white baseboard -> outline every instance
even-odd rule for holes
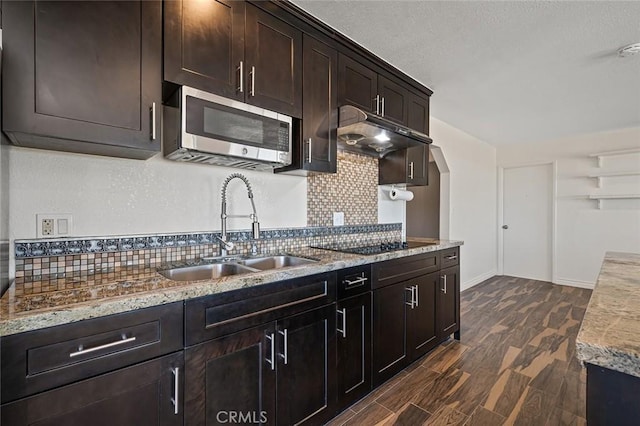
[[[497,275],[497,270],[494,269],[484,273],[462,283],[461,282],[461,287],[460,291],[463,291],[468,289],[496,275]]]
[[[587,289],[594,289],[595,285],[595,283],[591,282],[562,278],[557,278],[552,282],[555,284],[568,286]]]

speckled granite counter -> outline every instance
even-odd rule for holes
[[[584,317],[576,342],[578,357],[581,361],[638,377],[640,377],[640,254],[607,252],[599,276]]]
[[[220,279],[188,282],[176,282],[163,277],[153,269],[122,269],[78,278],[57,280],[52,291],[29,294],[17,294],[14,284],[0,300],[0,336],[8,335],[143,308],[284,280],[355,266],[459,246],[464,242],[422,239],[422,242],[432,242],[432,245],[374,255],[357,255],[310,248],[297,250],[291,254],[315,258],[320,262],[305,266],[284,268],[226,277]]]

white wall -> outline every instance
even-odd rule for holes
[[[557,162],[557,208],[555,276],[554,283],[592,287],[596,281],[605,252],[612,251],[640,252],[640,200],[604,201],[602,209],[598,209],[596,201],[586,199],[585,195],[603,193],[640,194],[640,177],[636,176],[604,179],[603,188],[597,189],[597,179],[586,177],[590,172],[640,170],[640,153],[622,157],[610,157],[604,160],[602,169],[597,169],[597,159],[587,156],[592,153],[640,147],[640,128],[631,128],[602,133],[584,135],[518,146],[500,146],[497,150],[498,166],[508,166],[540,162]]]
[[[184,164],[166,160],[159,155],[145,161],[112,158],[23,148],[10,146],[10,240],[36,237],[36,213],[71,213],[73,217],[73,236],[91,236],[220,230],[221,189],[223,181],[229,174],[239,172],[247,176],[253,187],[255,204],[262,228],[306,226],[306,181],[304,177],[279,175],[206,165]],[[244,184],[237,179],[230,182],[228,196],[228,214],[249,214],[251,210]],[[229,229],[250,229],[249,219],[229,219]]]
[[[495,275],[497,270],[497,204],[496,191],[497,181],[496,152],[494,147],[442,121],[431,117],[431,135],[435,145],[440,147],[449,171],[448,179],[441,179],[441,197],[449,197],[449,218],[441,218],[441,224],[449,223],[449,235],[440,235],[451,240],[464,240],[464,244],[461,248],[461,289],[466,289]],[[385,193],[380,189],[379,196],[379,222],[405,221],[405,202],[389,202]],[[445,191],[443,186],[449,185],[449,191]],[[441,201],[441,205],[448,205]]]

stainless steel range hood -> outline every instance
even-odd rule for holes
[[[338,149],[381,158],[394,151],[422,145],[431,144],[432,140],[428,135],[406,127],[374,114],[365,112],[353,106],[346,105],[339,108],[338,145]]]

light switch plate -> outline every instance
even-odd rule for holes
[[[36,224],[37,238],[53,238],[70,236],[73,231],[73,218],[71,214],[55,214],[52,213],[48,214],[36,214]]]
[[[343,226],[344,224],[344,212],[334,212],[333,215],[333,226]]]

